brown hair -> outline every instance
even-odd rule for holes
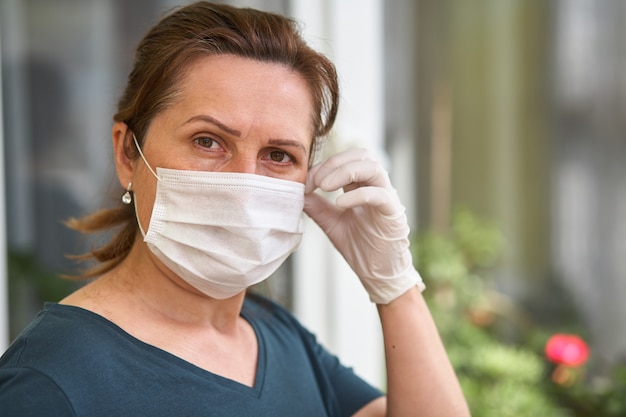
[[[331,130],[337,113],[339,90],[335,67],[326,57],[307,46],[300,34],[297,22],[283,16],[256,10],[206,2],[198,2],[175,10],[167,15],[150,30],[140,42],[136,50],[133,68],[113,119],[117,122],[124,122],[135,135],[141,146],[149,126],[154,117],[170,105],[176,97],[181,79],[191,64],[203,56],[229,54],[262,61],[282,64],[299,73],[308,84],[313,98],[313,137],[310,162],[321,141]],[[81,219],[70,219],[67,223],[69,227],[84,233],[104,232],[114,228],[121,228],[106,245],[74,258],[84,260],[95,259],[99,264],[81,274],[80,278],[92,277],[107,272],[119,264],[129,253],[138,232],[133,205],[124,205],[120,203],[117,207],[98,211]],[[129,132],[124,142],[128,158],[136,159],[138,155]]]

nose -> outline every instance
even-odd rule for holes
[[[223,165],[221,171],[224,172],[245,173],[258,174],[258,162],[255,156],[248,156],[239,154],[232,157],[227,163]]]

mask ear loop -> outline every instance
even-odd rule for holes
[[[132,133],[133,139],[137,149],[141,157],[146,165],[150,171],[155,177],[158,181],[160,178],[155,172],[147,161],[139,145],[135,135],[136,134]]]
[[[155,172],[147,161],[145,157],[142,152],[137,140],[135,134],[131,132],[133,137],[134,142],[139,153],[144,162],[150,171],[155,177],[160,182],[160,178]],[[137,210],[137,205],[136,203],[137,197],[135,194],[135,202],[134,207],[137,223],[140,231],[145,241],[146,235],[143,229],[139,220],[139,216]]]

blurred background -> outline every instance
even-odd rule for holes
[[[302,22],[305,38],[337,62],[343,90],[339,119],[327,152],[354,145],[372,148],[383,159],[408,210],[416,261],[428,287],[426,294],[475,415],[616,416],[626,414],[626,370],[626,181],[626,3],[619,0],[322,0],[226,1],[289,15]],[[172,7],[190,2],[169,0],[0,0],[1,121],[3,146],[6,276],[0,314],[3,349],[35,315],[44,301],[57,301],[81,283],[61,279],[58,275],[76,273],[77,265],[64,255],[82,253],[95,243],[64,228],[62,221],[118,202],[122,192],[114,175],[110,145],[111,119],[131,65],[134,47],[147,29]],[[384,372],[376,312],[357,283],[316,228],[313,224],[301,249],[270,281],[270,293],[299,316],[322,340],[372,382],[384,388]],[[579,335],[582,345],[564,344],[556,356],[545,347],[556,336]]]

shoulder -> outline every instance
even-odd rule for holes
[[[55,308],[50,305],[46,306],[12,343],[4,354],[0,359],[0,367],[2,368],[23,366],[28,367],[32,366],[32,360],[39,358],[48,351],[53,346],[59,330],[63,330],[63,326],[54,311]]]
[[[382,392],[357,376],[352,369],[342,364],[338,357],[330,352],[318,341],[313,333],[307,329],[285,308],[275,302],[257,295],[248,295],[243,311],[246,318],[261,328],[262,333],[265,344],[268,348],[267,356],[269,362],[275,364],[276,368],[282,368],[289,369],[288,375],[282,375],[283,380],[291,375],[297,374],[301,382],[305,380],[313,381],[309,387],[316,387],[311,392],[317,392],[324,400],[328,407],[335,410],[337,415],[351,415],[365,405],[374,399],[382,396]]]
[[[59,383],[63,377],[80,371],[81,364],[90,363],[106,363],[109,356],[118,350],[116,346],[122,345],[123,333],[112,323],[94,313],[77,307],[55,304],[47,304],[44,308],[24,331],[16,339],[0,359],[0,369],[29,369],[48,376]],[[94,358],[101,359],[94,362]]]
[[[58,376],[63,368],[71,369],[77,361],[77,345],[68,334],[78,331],[85,331],[86,323],[79,315],[72,320],[72,315],[55,305],[47,305],[0,358],[0,408],[13,416],[35,415],[43,410],[60,416],[73,415],[72,407],[59,383]]]
[[[38,415],[44,414],[59,416],[74,416],[75,414],[71,405],[64,393],[50,377],[34,369],[23,367],[15,368],[3,366],[0,370],[0,409],[6,414],[14,417]]]

